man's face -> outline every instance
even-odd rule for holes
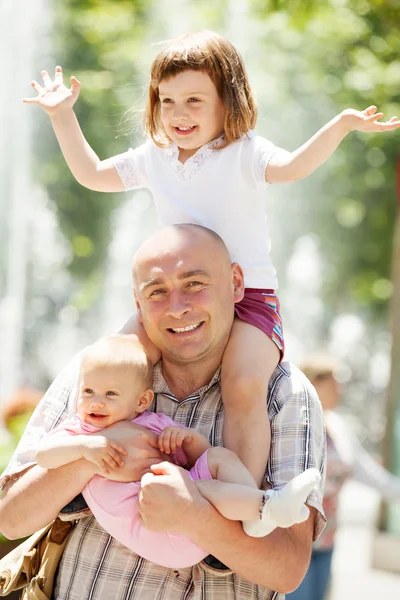
[[[163,358],[175,363],[188,363],[212,356],[222,354],[229,336],[234,314],[234,303],[242,298],[243,278],[239,265],[231,265],[228,258],[217,241],[203,233],[175,231],[168,230],[168,234],[161,247],[155,246],[148,251],[140,253],[136,263],[135,276],[135,292],[140,319],[150,339],[162,352]]]

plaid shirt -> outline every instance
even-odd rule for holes
[[[68,542],[61,561],[54,591],[54,600],[202,600],[208,598],[214,600],[283,600],[283,595],[251,583],[228,570],[219,571],[203,563],[187,568],[176,570],[164,568],[148,561],[133,553],[114,539],[101,528],[92,516],[79,520]],[[323,415],[315,390],[300,371],[286,362],[277,367],[270,381],[268,403],[272,442],[265,480],[275,488],[281,486],[310,466],[318,468],[324,481],[326,451]],[[0,485],[34,463],[35,451],[38,441],[44,433],[54,428],[64,419],[74,414],[79,362],[79,354],[55,380],[37,408],[9,464],[0,481]],[[155,399],[150,410],[165,413],[182,426],[195,428],[208,438],[212,445],[222,445],[223,406],[220,385],[220,371],[216,373],[210,383],[180,402],[174,397],[163,378],[160,365],[156,365],[154,377]],[[323,482],[320,488],[310,495],[307,502],[317,509],[314,534],[315,540],[321,532],[326,522],[322,507]]]

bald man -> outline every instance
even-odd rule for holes
[[[118,475],[121,480],[139,480],[144,473],[139,509],[143,524],[151,530],[175,532],[189,537],[211,556],[192,568],[171,571],[141,558],[114,540],[90,516],[79,520],[69,540],[60,565],[54,595],[56,599],[99,599],[182,600],[188,598],[277,600],[298,586],[307,570],[313,539],[317,538],[324,525],[321,486],[308,497],[310,516],[306,522],[287,529],[277,529],[265,538],[251,538],[244,533],[240,523],[226,520],[204,499],[182,469],[162,460],[152,433],[128,423],[119,423],[103,431],[111,439],[118,440],[129,450],[126,464]],[[192,225],[177,225],[160,230],[142,245],[134,259],[133,282],[138,318],[151,342],[161,351],[162,359],[156,366],[153,384],[155,397],[151,410],[167,414],[180,424],[197,429],[215,445],[222,445],[223,407],[220,389],[220,366],[234,317],[234,304],[242,299],[244,286],[242,270],[237,263],[231,264],[227,250],[221,239],[208,229]],[[53,383],[27,428],[17,452],[3,476],[4,490],[0,505],[0,528],[7,537],[15,538],[30,534],[53,519],[65,505],[81,491],[93,475],[93,465],[84,459],[49,472],[34,464],[35,445],[41,436],[73,413],[79,360],[78,356]],[[270,459],[266,466],[265,487],[279,487],[309,467],[316,467],[323,475],[325,466],[325,439],[322,412],[314,390],[298,370],[283,362],[277,368],[272,378],[267,402],[272,436]],[[159,464],[154,474],[149,474],[149,466]]]

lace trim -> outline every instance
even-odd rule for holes
[[[124,186],[126,191],[129,190],[141,187],[143,187],[143,183],[140,179],[140,175],[131,160],[126,160],[126,155],[118,156],[113,159],[113,163]]]
[[[197,172],[201,169],[201,167],[213,157],[223,143],[223,136],[215,139],[199,148],[195,154],[189,158],[183,163],[179,161],[179,149],[176,144],[172,144],[164,150],[169,163],[180,178],[185,181],[192,179]]]

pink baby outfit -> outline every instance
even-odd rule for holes
[[[138,518],[137,502],[140,489],[140,482],[121,483],[109,480],[96,474],[90,481],[82,492],[85,499],[94,516],[102,527],[117,540],[142,557],[162,566],[170,568],[181,568],[193,566],[204,559],[207,554],[186,537],[178,534],[152,531],[141,525]],[[160,413],[144,412],[131,422],[141,425],[158,434],[168,426],[180,426],[167,416]],[[77,415],[65,421],[48,435],[63,431],[67,434],[73,435],[97,433],[103,429],[86,423]],[[207,451],[202,454],[188,474],[193,481],[208,479],[212,479],[208,466]],[[187,461],[183,451],[179,448],[172,460],[177,464],[183,467]]]

